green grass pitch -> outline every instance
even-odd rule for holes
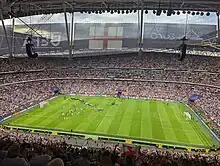
[[[45,128],[57,130],[64,130],[68,131],[73,130],[73,132],[85,132],[88,134],[96,133],[101,135],[106,134],[116,137],[130,137],[137,140],[142,139],[147,139],[165,142],[178,143],[182,143],[192,145],[212,146],[214,143],[211,135],[206,133],[196,121],[199,120],[186,120],[183,113],[190,110],[184,104],[168,102],[146,100],[128,99],[120,99],[112,97],[99,97],[77,96],[72,96],[72,97],[81,99],[85,102],[73,99],[69,96],[61,96],[49,101],[43,108],[36,107],[27,112],[11,118],[3,122],[3,124],[21,126],[26,127]]]

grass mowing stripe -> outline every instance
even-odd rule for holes
[[[84,109],[86,108],[85,107],[84,103],[83,103],[76,101],[74,102],[77,103],[77,113],[76,111],[74,117],[78,117],[73,119],[71,118],[67,120],[63,120],[65,121],[67,121],[63,124],[60,125],[64,128],[67,128],[68,125],[68,129],[69,127],[70,129],[75,131],[76,129],[77,128],[82,124],[85,119],[89,119],[87,118],[92,114],[94,110],[93,110],[89,108]],[[94,103],[93,102],[92,104],[90,99],[86,99],[90,104],[94,105],[95,101],[97,100],[94,100]]]
[[[87,113],[88,114],[78,126],[76,126],[74,130],[77,131],[83,131],[87,128],[88,128],[91,122],[94,121],[95,117],[96,118],[97,111],[95,114],[94,111],[91,109],[93,108],[88,108]],[[96,103],[94,102],[98,99],[91,98],[86,99],[88,100],[88,103]],[[71,122],[71,126],[74,126],[74,123],[76,122],[72,121]]]
[[[119,110],[115,110],[118,109],[114,106],[113,107],[109,107],[105,108],[109,110],[105,110],[107,113],[100,124],[97,129],[97,131],[105,133],[107,133],[107,131],[113,120],[118,111]],[[123,110],[122,112],[124,112]]]
[[[120,135],[125,136],[129,136],[130,129],[132,122],[131,122],[132,120],[133,112],[135,108],[135,102],[137,101],[133,100],[125,100],[124,105],[125,103],[125,110],[124,108],[125,113],[121,121],[120,123],[119,121],[119,129],[117,134]],[[121,111],[123,111],[122,109]]]
[[[124,116],[126,112],[127,111],[123,111],[126,110],[126,105],[124,104],[122,104],[118,106],[115,114],[107,130],[107,133],[112,134],[117,134],[120,127],[120,125]]]
[[[36,110],[29,113],[29,112],[23,114],[23,118],[22,116],[20,120],[20,117],[18,117],[19,121],[22,121],[20,122],[16,122],[19,124],[25,126],[35,126],[37,125],[44,120],[46,120],[49,115],[51,115],[53,111],[53,109],[46,109],[48,110],[44,109],[46,108],[42,109],[38,107]],[[52,105],[52,108],[55,108],[56,106],[57,105]],[[21,119],[24,118],[25,118],[25,120]],[[35,113],[37,112],[38,114]]]
[[[163,128],[165,135],[166,140],[173,141],[173,140],[177,141],[176,135],[174,131],[173,130],[172,126],[171,122],[172,123],[169,117],[169,113],[170,114],[168,107],[169,109],[169,104],[165,102],[163,103],[161,103],[160,117],[161,115],[160,119],[165,119],[161,122],[163,123]],[[165,127],[166,124],[166,129]],[[167,121],[164,121],[165,120]]]
[[[162,124],[159,118],[159,114],[157,108],[157,103],[155,101],[151,101],[150,104],[151,117],[152,127],[153,127],[152,130],[152,135],[154,139],[163,140],[165,140],[165,135],[163,129]]]
[[[142,125],[141,130],[142,130],[141,133],[141,137],[144,138],[152,138],[152,127],[151,118],[150,105],[150,101],[143,101],[142,104],[142,114],[141,127]]]
[[[141,135],[141,112],[143,111],[140,111],[141,103],[142,102],[137,100],[135,104],[134,102],[135,106],[135,109],[133,110],[132,121],[131,120],[132,126],[131,124],[129,135],[135,137],[140,137]]]
[[[30,125],[38,126],[45,121],[48,121],[49,116],[50,118],[50,115],[56,113],[56,110],[60,110],[58,111],[62,110],[62,108],[61,110],[62,106],[68,103],[65,99],[64,101],[63,99],[62,104],[56,103],[58,104],[52,105],[52,108],[50,109],[42,109],[41,114],[41,115],[42,116],[38,117],[29,124]],[[49,119],[49,121],[51,121],[51,119]],[[49,127],[47,126],[46,126],[44,127]],[[53,127],[52,125],[51,127]]]
[[[197,122],[193,120],[191,120],[190,122],[189,120],[188,126],[189,126],[188,128],[185,124],[184,127],[184,131],[187,128],[191,130],[194,134],[192,134],[188,133],[187,135],[189,139],[190,143],[203,145],[205,146],[210,144],[209,141],[210,141],[203,132],[203,130],[198,126],[201,124],[197,124]],[[181,107],[182,105],[182,113],[186,111],[189,112],[190,112],[189,108],[183,104],[180,104]],[[187,132],[189,132],[188,130]],[[197,121],[197,118],[196,119]]]
[[[106,113],[107,115],[107,111],[99,111],[101,112],[97,113],[97,115],[93,121],[92,121],[87,129],[87,131],[94,132],[95,132],[97,128],[101,122],[103,118],[105,115]],[[102,108],[109,102],[105,100],[101,102],[101,103],[98,101],[100,104],[98,105]]]
[[[175,113],[175,111],[178,111],[178,109],[177,109],[174,111],[171,105],[169,112],[170,110],[170,113],[168,115],[170,119],[172,127],[178,141],[181,142],[186,143],[190,143],[190,142],[186,134],[182,125],[179,121]]]
[[[89,122],[90,124],[92,120],[94,120],[92,115],[95,115],[95,110],[94,112],[93,107],[87,107],[83,112],[79,112],[79,114],[73,116],[75,116],[78,118],[73,118],[76,120],[69,119],[66,124],[67,125],[71,126],[71,129],[77,131],[82,131],[86,129],[89,125]],[[95,105],[97,100],[95,99],[88,98],[85,100],[87,100],[86,102],[90,104]],[[87,120],[87,123],[85,123],[85,126],[82,126],[86,120]],[[81,104],[81,107],[84,108],[84,104]],[[80,106],[79,107],[80,109]]]
[[[206,136],[201,130],[196,123],[192,121],[191,124],[194,129],[194,130],[197,134],[197,136],[203,144],[204,145],[208,146],[212,144],[211,143],[210,141]]]
[[[91,132],[95,132],[97,128],[101,122],[103,117],[103,114],[97,114],[97,116],[95,118],[90,124],[86,130],[87,131]]]
[[[48,122],[50,122],[46,124],[46,127],[51,128],[55,127],[53,128],[58,128],[59,126],[59,124],[63,123],[63,120],[61,119],[60,118],[62,112],[64,112],[63,110],[68,110],[70,109],[70,105],[66,104],[66,106],[65,104],[62,110],[55,111],[54,111],[52,115],[50,116],[54,117],[49,119],[48,117]],[[61,128],[64,129],[66,128]]]
[[[46,113],[47,112],[43,112],[41,108],[40,109],[38,105],[37,107],[33,108],[32,109],[27,111],[28,112],[24,112],[20,114],[19,115],[9,119],[9,120],[5,121],[8,123],[13,122],[10,124],[18,124],[23,126],[27,126],[32,125],[29,123],[32,123],[35,118],[35,116],[41,116],[42,113]],[[59,98],[58,98],[51,100],[46,106],[45,104],[45,109],[49,107],[52,108],[50,107],[55,107],[55,103],[53,102],[58,101],[58,102],[63,101]]]
[[[197,133],[201,130],[195,130],[194,126],[193,125],[195,121],[191,120],[189,121],[187,120],[188,123],[184,123],[184,128],[183,130],[187,133],[187,137],[188,137],[190,143],[192,144],[196,144],[205,145],[199,136],[199,133]],[[182,110],[181,115],[182,119],[186,120],[185,119],[185,117],[183,115],[184,112],[190,112],[190,110],[183,104],[179,104],[179,108],[181,108],[181,112]],[[177,115],[177,112],[174,113]]]

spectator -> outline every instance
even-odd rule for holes
[[[86,149],[84,147],[81,151],[79,159],[78,157],[73,164],[75,166],[90,166],[90,163],[88,159],[88,153]]]
[[[26,159],[22,158],[19,157],[20,153],[20,146],[18,144],[14,144],[10,146],[8,150],[7,158],[2,161],[1,166],[16,166],[14,165],[19,166],[29,166],[29,164],[24,160]]]
[[[57,159],[54,159],[50,162],[46,165],[48,166],[64,166],[64,165],[63,161],[59,158],[55,158]]]

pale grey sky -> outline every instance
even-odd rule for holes
[[[157,23],[177,23],[186,24],[186,22],[189,24],[207,24],[216,25],[217,23],[217,18],[215,13],[211,13],[210,17],[205,15],[203,16],[197,15],[191,16],[193,15],[188,15],[188,20],[186,14],[174,15],[173,15],[169,17],[165,15],[167,14],[162,14],[161,16],[157,16],[152,13],[152,11],[149,11],[148,14],[144,14],[144,22]],[[74,22],[77,23],[130,23],[137,23],[138,21],[138,12],[134,13],[124,14],[118,14],[116,13],[112,14],[108,13],[98,14],[87,14],[75,13],[74,18]],[[42,15],[26,17],[20,18],[28,24],[32,24],[53,23],[64,23],[64,14],[62,13],[63,14],[46,15]],[[10,20],[5,20],[5,25],[10,25],[12,21]],[[16,21],[16,25],[21,24],[23,24],[17,18]],[[70,22],[71,18],[70,14],[68,14],[68,22]]]

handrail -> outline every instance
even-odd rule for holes
[[[89,132],[83,131],[76,131],[72,130],[71,132],[67,130],[61,129],[54,129],[42,127],[30,127],[19,125],[12,125],[2,124],[6,127],[18,128],[22,129],[31,129],[39,131],[41,130],[45,131],[54,132],[52,131],[61,132],[65,132],[70,134],[70,133],[74,135],[74,134],[91,135],[95,135],[101,137],[106,137],[122,139],[131,139],[137,141],[142,141],[154,144],[160,143],[163,144],[168,144],[174,146],[182,146],[186,148],[188,147],[199,148],[212,148],[212,146],[198,145],[187,143],[178,142],[174,142],[170,141],[147,138],[140,138],[129,136],[114,135],[102,133]]]
[[[220,86],[209,85],[197,83],[187,82],[171,81],[157,80],[153,80],[137,79],[130,79],[114,78],[97,78],[81,77],[64,77],[62,78],[59,77],[55,78],[48,78],[40,79],[30,80],[15,82],[10,83],[0,84],[0,87],[13,85],[18,84],[33,82],[47,81],[58,80],[92,80],[109,81],[122,81],[139,82],[148,82],[165,83],[182,84],[194,85],[206,87],[215,88],[220,89]]]
[[[116,69],[123,70],[152,70],[165,71],[169,71],[186,72],[202,72],[212,74],[220,74],[220,72],[214,72],[206,70],[197,70],[199,69],[193,70],[186,70],[171,68],[143,68],[127,67],[76,67],[78,68],[69,67],[63,66],[65,67],[53,68],[44,68],[32,70],[18,71],[20,70],[4,72],[0,72],[0,75],[12,74],[21,73],[28,73],[37,72],[50,71],[54,71],[64,69],[95,69],[101,69],[118,70]]]

